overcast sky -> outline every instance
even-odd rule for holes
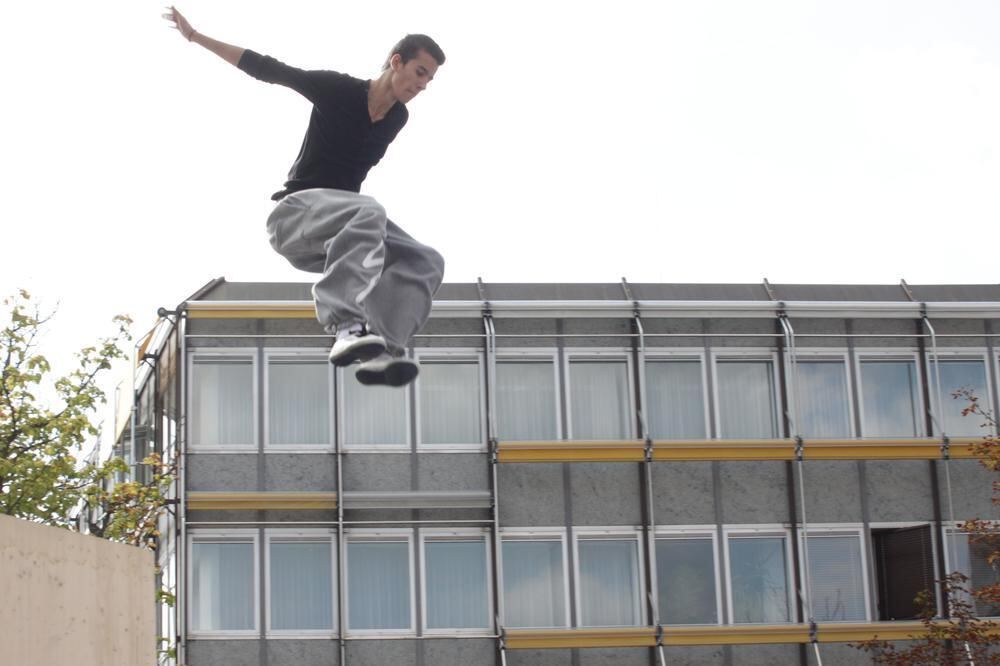
[[[427,91],[410,103],[410,122],[363,186],[403,228],[447,257],[447,281],[573,281],[758,282],[765,277],[776,283],[995,283],[1000,204],[1000,4],[993,0],[663,1],[509,0],[505,2],[281,0],[189,0],[178,5],[198,31],[305,68],[330,68],[362,77],[376,77],[389,47],[406,32],[425,32],[438,39],[449,59]],[[173,306],[213,277],[250,281],[309,281],[269,249],[263,222],[295,156],[308,118],[309,104],[292,91],[255,81],[167,28],[160,3],[143,0],[102,0],[98,2],[20,2],[5,4],[0,45],[5,100],[0,110],[0,167],[5,221],[0,291],[27,287],[49,305],[61,304],[55,346],[76,348],[106,331],[113,313],[131,313],[142,330],[153,324],[157,306]]]

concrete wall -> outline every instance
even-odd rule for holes
[[[128,546],[0,515],[0,625],[2,636],[0,666],[39,666],[51,664],[73,664],[77,666],[137,666],[156,663],[153,553]]]

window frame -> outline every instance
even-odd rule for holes
[[[560,380],[559,359],[558,350],[550,348],[507,348],[497,351],[494,362],[494,366],[498,366],[505,362],[552,362],[555,408],[554,412],[556,440],[563,440],[564,436],[562,420],[560,416],[563,393],[563,385]],[[508,440],[500,439],[500,441],[520,441],[518,440]],[[495,416],[499,421],[499,412]],[[499,438],[499,431],[495,435]],[[495,406],[495,395],[493,401]]]
[[[647,378],[647,372],[649,364],[660,362],[697,360],[700,365],[702,388],[704,439],[709,439],[712,431],[711,402],[709,394],[709,371],[706,351],[702,348],[673,348],[667,349],[655,348],[642,354],[642,371],[640,375],[640,384],[643,395],[647,403],[644,407],[647,413],[651,412],[651,407],[648,403],[649,393]],[[648,417],[644,417],[652,438],[657,439],[650,426]]]
[[[421,635],[434,636],[491,636],[494,632],[492,576],[493,570],[490,554],[490,532],[488,528],[454,528],[450,529],[421,529],[419,535],[420,561],[419,582],[421,593],[420,597],[421,607]],[[435,542],[450,541],[459,542],[481,540],[484,548],[486,603],[485,613],[488,626],[475,628],[428,628],[428,588],[426,583],[427,569],[427,556],[426,545],[428,541]]]
[[[719,568],[719,538],[718,531],[715,525],[692,525],[688,526],[656,526],[653,531],[654,543],[654,558],[656,554],[656,545],[659,540],[680,539],[707,538],[711,540],[713,557],[712,568],[715,586],[716,623],[673,625],[671,626],[719,626],[724,623],[723,608],[724,581]],[[657,567],[656,572],[658,582],[660,573]],[[657,588],[656,593],[659,604],[659,592]],[[665,624],[662,617],[660,617],[661,624]],[[656,566],[655,560],[651,565]]]
[[[345,612],[343,624],[347,636],[373,637],[391,636],[396,637],[413,637],[417,636],[416,625],[416,576],[414,556],[414,533],[412,528],[350,528],[344,530],[344,588],[342,592]],[[405,629],[355,629],[350,627],[350,547],[351,542],[403,542],[407,543],[409,583],[409,627]]]
[[[187,361],[186,401],[187,417],[185,427],[187,434],[185,441],[187,453],[237,453],[258,452],[261,435],[258,415],[261,402],[261,388],[259,384],[259,356],[257,348],[241,347],[234,347],[214,348],[197,348],[189,350]],[[197,442],[194,436],[194,415],[197,411],[194,401],[195,374],[194,369],[196,358],[227,357],[250,358],[253,382],[251,410],[253,434],[251,443],[227,444],[205,444]]]
[[[786,600],[789,620],[781,624],[794,624],[798,622],[795,601],[796,591],[794,583],[794,559],[792,555],[792,543],[791,530],[783,525],[779,524],[754,525],[723,526],[723,556],[727,615],[726,623],[730,625],[744,625],[748,626],[774,624],[769,622],[739,622],[735,621],[732,588],[732,562],[730,543],[732,538],[761,537],[784,537]]]
[[[187,634],[189,639],[210,640],[256,640],[260,638],[260,607],[261,601],[260,578],[260,550],[259,529],[197,529],[193,528],[188,531],[186,548],[187,560],[184,566],[184,587],[187,593],[185,607],[186,617],[184,621],[188,628]],[[253,628],[246,630],[200,630],[193,627],[193,616],[195,596],[193,568],[194,562],[193,556],[194,546],[199,541],[209,543],[216,543],[223,541],[246,543],[251,544],[253,555]]]
[[[975,347],[964,348],[956,347],[938,348],[936,355],[939,361],[982,361],[985,376],[986,396],[979,396],[979,404],[987,411],[992,410],[994,403],[994,388],[991,379],[989,353],[985,348]],[[926,374],[929,390],[933,393],[937,393],[937,386],[931,368],[935,363],[931,358],[935,354],[931,352],[926,355]],[[946,391],[940,398],[942,408],[947,404],[957,404]],[[995,428],[991,426],[979,429],[981,436],[995,435]],[[933,423],[933,437],[941,437],[937,423]],[[956,435],[948,433],[950,437],[976,437],[980,435]],[[937,405],[933,405],[933,394],[932,397],[932,406],[936,411]],[[975,418],[973,415],[965,418]]]
[[[575,615],[578,628],[637,627],[647,626],[648,614],[644,600],[646,587],[645,574],[645,550],[641,527],[588,527],[573,529],[572,539],[573,543],[575,592]],[[580,541],[596,541],[605,540],[634,541],[636,548],[636,587],[633,600],[638,619],[637,624],[627,625],[586,625],[582,624],[583,605],[580,570]]]
[[[942,542],[944,545],[944,553],[945,567],[946,571],[950,573],[956,570],[957,562],[952,562],[952,550],[949,537],[956,534],[963,535],[967,535],[970,533],[960,530],[960,522],[942,521],[941,528]],[[995,621],[1000,618],[1000,614],[996,615],[976,615],[981,619]],[[960,572],[969,577],[967,584],[970,589],[976,589],[972,587],[972,570],[965,572]],[[978,613],[974,599],[971,600],[973,607],[973,613]],[[940,616],[942,613],[942,609],[939,603],[938,612]],[[1000,604],[995,605],[1000,609]]]
[[[335,368],[338,389],[335,398],[337,409],[340,418],[336,420],[336,436],[341,445],[343,451],[357,453],[370,453],[389,452],[396,453],[412,451],[412,438],[411,427],[413,407],[411,403],[410,391],[405,388],[393,389],[402,393],[404,405],[405,442],[375,445],[371,444],[353,445],[347,442],[345,401],[346,393],[344,389],[346,379],[344,375],[348,372],[354,372],[356,368],[352,366],[344,368]]]
[[[772,366],[772,415],[776,428],[774,437],[764,439],[783,439],[783,424],[781,416],[785,407],[782,403],[781,397],[778,353],[776,349],[761,347],[735,348],[711,348],[710,353],[712,380],[712,393],[714,410],[713,421],[717,440],[757,439],[744,437],[728,437],[723,434],[721,420],[722,412],[719,393],[720,387],[718,368],[720,360],[724,362],[729,360],[744,361],[770,361]]]
[[[938,587],[936,581],[940,578],[939,565],[939,550],[935,531],[936,527],[933,521],[885,521],[868,523],[865,529],[865,556],[868,561],[868,568],[870,573],[869,584],[871,588],[872,598],[871,604],[874,608],[875,614],[879,615],[880,589],[880,581],[878,572],[876,570],[875,538],[872,533],[876,531],[927,527],[930,534],[931,560],[932,564],[934,588]],[[938,617],[942,615],[943,606],[940,593],[935,589],[936,604]],[[946,540],[941,542],[947,544]]]
[[[302,529],[269,528],[265,530],[264,567],[263,571],[265,596],[268,602],[265,609],[265,636],[270,639],[311,639],[315,638],[326,639],[338,636],[339,600],[337,587],[338,573],[338,554],[336,529],[311,528]],[[332,628],[328,630],[304,630],[300,629],[284,630],[276,630],[272,628],[271,602],[272,598],[271,561],[271,546],[275,542],[305,542],[309,543],[328,542],[331,547],[331,577]]]
[[[540,629],[562,629],[571,627],[570,571],[568,565],[568,554],[567,531],[565,527],[540,527],[536,528],[502,528],[498,529],[499,547],[497,553],[499,579],[498,594],[500,599],[499,608],[500,617],[506,628],[506,612],[504,592],[503,563],[503,543],[505,538],[514,541],[558,541],[561,548],[562,560],[564,618],[564,624],[553,627],[536,627]]]
[[[869,572],[872,565],[864,531],[864,525],[857,523],[823,523],[821,524],[808,524],[808,534],[819,539],[828,536],[848,536],[857,538],[861,569],[864,605],[864,618],[851,620],[823,620],[824,623],[831,623],[871,622],[873,601],[872,582]],[[799,560],[798,565],[805,578],[806,551],[804,547],[807,531],[801,529],[797,531]],[[811,583],[813,572],[810,567],[809,571]],[[809,612],[805,607],[804,612]]]
[[[926,426],[924,406],[924,373],[919,357],[919,351],[912,347],[900,347],[898,348],[859,348],[855,350],[855,375],[857,379],[857,400],[859,407],[858,421],[860,428],[859,439],[894,439],[923,438],[928,437]],[[862,372],[863,361],[912,361],[916,372],[917,407],[915,415],[920,426],[917,433],[913,435],[899,435],[888,437],[880,435],[869,435],[865,419],[864,384]]]
[[[846,390],[847,412],[849,433],[846,438],[858,438],[857,417],[855,410],[855,389],[851,374],[851,362],[848,350],[841,349],[807,348],[797,350],[795,357],[796,364],[802,361],[834,361],[843,363],[844,377]],[[795,382],[795,391],[794,400],[798,400],[800,389],[797,376]],[[811,441],[821,441],[825,439],[839,439],[835,438],[820,438],[812,437],[802,434],[802,436]],[[801,435],[801,424],[796,421],[796,428]],[[792,414],[796,419],[800,419],[800,414]]]
[[[570,441],[589,441],[587,440],[578,440],[573,430],[572,390],[571,373],[573,361],[625,361],[627,390],[625,398],[626,402],[626,418],[627,430],[625,440],[637,439],[635,416],[635,377],[631,350],[623,348],[573,348],[563,350],[564,356],[564,371],[563,380],[565,388],[566,438]]]
[[[328,350],[317,348],[265,348],[263,359],[263,399],[261,403],[263,422],[263,445],[264,453],[330,453],[335,451],[335,419],[333,405],[338,396],[335,388],[332,367],[327,358]],[[271,361],[273,357],[300,357],[304,359],[323,361],[326,365],[327,384],[331,401],[331,408],[328,412],[328,431],[330,439],[328,443],[290,444],[278,444],[270,442],[270,377]]]
[[[438,453],[468,452],[481,453],[487,451],[487,441],[485,373],[485,355],[481,349],[466,347],[447,348],[419,348],[415,354],[415,359],[419,364],[440,362],[447,363],[476,362],[478,373],[479,442],[473,443],[443,444],[423,442],[422,434],[421,403],[421,386],[422,376],[418,375],[414,385],[415,448],[420,453]]]

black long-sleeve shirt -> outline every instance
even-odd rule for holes
[[[302,70],[247,49],[237,65],[241,70],[262,81],[284,85],[300,93],[313,104],[310,120],[302,145],[282,190],[271,196],[275,201],[294,191],[320,187],[358,192],[369,170],[380,161],[390,144],[408,120],[408,112],[404,104],[396,102],[382,120],[372,123],[368,108],[369,81],[332,71],[320,70]]]

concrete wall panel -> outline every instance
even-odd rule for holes
[[[677,347],[694,348],[702,348],[704,344],[704,338],[700,335],[703,330],[703,320],[695,319],[650,318],[644,317],[642,321],[644,331],[647,335],[645,342],[647,349],[655,349]],[[689,333],[696,334],[689,337],[657,337],[656,334],[680,334]]]
[[[559,650],[549,649],[547,650],[513,650],[507,652],[507,662],[508,666],[572,666],[573,663],[571,650]],[[486,666],[491,666],[492,662],[488,662]]]
[[[796,645],[741,645],[732,647],[732,666],[773,666],[777,664],[787,665],[800,664],[799,655],[800,647]]]
[[[725,662],[725,649],[721,646],[699,646],[685,647],[665,646],[663,649],[667,664],[671,666],[723,666]]]
[[[654,519],[657,525],[678,525],[711,524],[715,522],[715,506],[711,462],[689,462],[673,463],[659,462],[653,464]]]
[[[506,464],[499,466],[498,473],[499,499],[499,513],[501,525],[514,527],[545,526],[565,525],[564,478],[562,464]]]
[[[732,318],[730,319],[711,319],[706,322],[706,332],[719,333],[719,337],[715,337],[710,339],[713,348],[725,347],[730,348],[752,347],[761,348],[776,348],[779,340],[783,338],[779,324],[776,319],[750,319]],[[763,337],[727,337],[725,333],[748,333],[763,334]]]
[[[918,337],[879,337],[884,334],[908,336],[925,333],[924,327],[918,320],[902,319],[854,319],[852,323],[852,333],[869,335],[873,337],[863,337],[853,338],[854,343],[860,352],[865,348],[882,347],[907,347],[912,348],[918,345]]]
[[[649,666],[650,662],[648,648],[630,648],[602,649],[593,648],[579,650],[579,662],[581,666]]]
[[[870,520],[872,522],[917,521],[931,521],[934,517],[930,470],[927,461],[864,461]]]
[[[491,666],[494,662],[497,654],[496,639],[443,639],[441,640],[424,640],[422,646],[425,665],[435,664],[446,665],[475,665]]]
[[[638,525],[642,524],[640,485],[640,470],[638,464],[606,463],[577,463],[570,467],[572,513],[574,526],[613,526]]]
[[[721,494],[723,522],[730,524],[781,523],[789,521],[786,467],[784,462],[758,461],[747,462],[721,462],[720,471],[722,483]]]
[[[257,666],[261,659],[261,642],[256,640],[193,640],[188,642],[185,666]]]
[[[962,520],[973,518],[996,519],[1000,518],[1000,508],[992,502],[992,491],[993,483],[999,480],[997,474],[986,469],[976,460],[952,460],[948,462],[951,479],[951,499],[956,520]],[[938,469],[939,485],[942,496],[942,510],[945,521],[949,516],[948,493],[945,463],[940,461],[937,465]]]
[[[337,666],[339,662],[339,645],[337,641],[331,640],[270,640],[265,642],[265,663],[269,666],[279,666],[292,663],[296,666]]]
[[[486,454],[476,453],[467,453],[463,454],[428,454],[417,457],[418,489],[424,491],[452,491],[471,490],[484,491],[489,489],[489,464]]]
[[[846,644],[824,644],[818,646],[823,666],[862,666],[873,663],[871,657],[863,651],[850,647]],[[819,661],[816,657],[814,648],[810,645],[807,652],[809,666],[819,666]]]
[[[192,454],[187,455],[186,480],[188,491],[254,491],[258,489],[258,455],[254,453],[232,454]]]
[[[356,454],[352,453],[344,457],[344,491],[407,491],[412,490],[411,454],[406,453],[398,454],[379,453],[373,454]]]
[[[365,640],[347,641],[346,652],[346,664],[350,666],[418,666],[417,651],[419,647],[414,640],[387,640],[383,641]]]
[[[322,454],[268,454],[263,456],[264,468],[264,486],[267,491],[314,491],[336,491],[336,456],[329,453]]]
[[[856,461],[807,461],[803,462],[806,512],[809,523],[838,522],[859,523],[863,521],[858,465]],[[800,488],[796,487],[797,496]]]

